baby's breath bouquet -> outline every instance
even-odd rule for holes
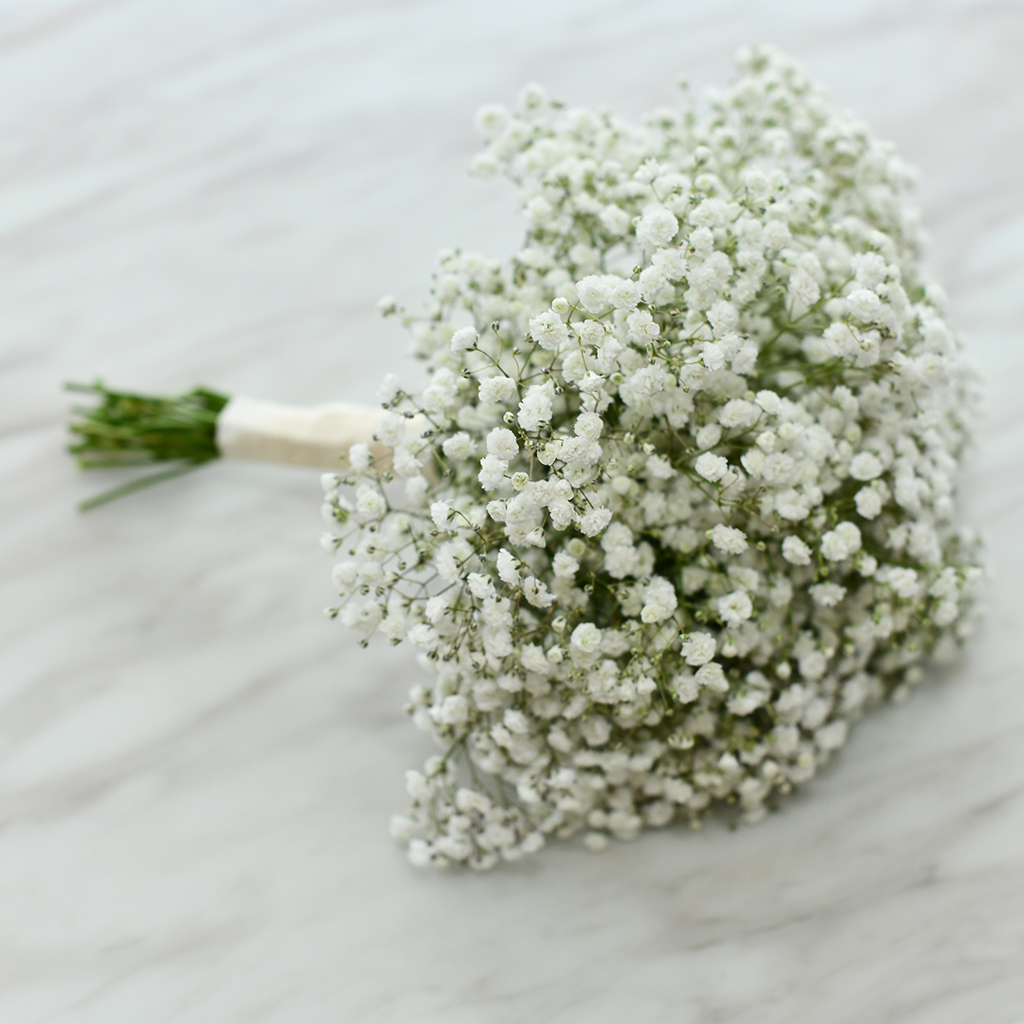
[[[342,601],[329,611],[362,636],[415,644],[428,675],[410,694],[408,712],[439,744],[439,753],[406,777],[413,807],[392,824],[414,863],[488,868],[579,832],[590,849],[680,820],[695,826],[716,805],[756,822],[779,795],[810,778],[846,740],[849,724],[876,700],[904,695],[928,659],[947,657],[966,635],[979,573],[974,542],[954,523],[953,476],[965,445],[970,388],[938,289],[922,275],[917,221],[901,203],[912,176],[888,144],[874,140],[861,122],[837,110],[797,65],[767,48],[741,51],[730,88],[628,123],[605,111],[565,108],[536,86],[523,91],[516,111],[484,107],[478,123],[488,142],[473,171],[512,180],[528,227],[524,246],[505,263],[460,251],[442,254],[427,315],[414,318],[384,299],[384,313],[403,317],[430,378],[417,395],[388,375],[373,439],[349,448],[347,466],[324,476],[326,515],[341,526],[325,536]]]
[[[657,109],[635,126],[604,111],[565,109],[535,86],[522,92],[517,111],[487,106],[477,120],[488,141],[473,170],[513,181],[528,226],[524,247],[505,263],[458,251],[442,255],[427,317],[404,316],[431,377],[416,396],[389,375],[381,396],[390,413],[376,434],[395,454],[385,462],[362,444],[350,449],[348,474],[324,477],[329,514],[345,527],[325,541],[342,556],[333,573],[344,600],[332,613],[361,634],[415,643],[431,679],[412,688],[408,708],[417,726],[437,736],[442,752],[407,777],[413,809],[392,823],[414,862],[489,867],[583,830],[590,848],[678,820],[695,823],[715,804],[730,804],[749,822],[827,761],[865,706],[914,684],[927,657],[945,657],[963,636],[977,579],[973,544],[953,522],[953,474],[964,447],[968,388],[938,290],[922,275],[917,224],[900,200],[912,177],[889,145],[874,140],[861,122],[837,110],[797,65],[770,50],[752,47],[738,54],[739,77],[702,106]]]

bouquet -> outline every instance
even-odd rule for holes
[[[224,452],[336,464],[323,478],[339,603],[327,611],[361,636],[414,644],[427,675],[410,692],[407,710],[440,751],[406,776],[412,807],[391,824],[413,863],[488,868],[579,832],[590,849],[680,820],[696,828],[713,807],[755,822],[784,794],[812,777],[846,741],[850,724],[877,700],[904,696],[930,660],[946,659],[968,634],[979,580],[976,543],[954,518],[954,475],[966,444],[973,385],[944,314],[942,292],[923,275],[918,223],[902,203],[912,173],[861,121],[837,110],[798,65],[769,48],[749,47],[737,54],[738,75],[727,89],[626,122],[608,112],[566,107],[535,86],[525,88],[514,111],[489,105],[477,117],[487,143],[471,169],[511,180],[528,227],[524,246],[505,262],[458,250],[442,253],[426,315],[410,316],[390,297],[381,308],[407,325],[430,382],[416,394],[388,375],[377,412],[340,408],[294,413],[202,391],[174,400],[199,409],[182,469]],[[85,458],[152,458],[154,449],[111,391],[99,411],[79,425]],[[88,430],[101,420],[124,429],[104,440]]]

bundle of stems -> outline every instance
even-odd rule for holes
[[[83,511],[191,471],[220,456],[216,441],[216,419],[228,401],[228,396],[200,386],[177,396],[164,397],[114,391],[98,381],[91,384],[69,383],[66,390],[98,396],[100,402],[92,407],[78,406],[73,408],[74,419],[69,428],[75,439],[68,449],[76,458],[79,468],[88,470],[97,469],[144,467],[160,463],[174,463],[167,468],[143,475],[82,502],[78,507]]]

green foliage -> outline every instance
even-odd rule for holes
[[[92,384],[68,383],[65,389],[99,397],[99,403],[93,407],[75,406],[71,412],[78,417],[68,426],[74,440],[67,450],[75,456],[79,468],[86,470],[143,467],[165,462],[176,463],[155,473],[141,476],[81,503],[79,509],[83,511],[188,472],[220,456],[215,438],[217,417],[228,401],[228,397],[200,386],[178,396],[163,397],[113,391],[98,381]]]

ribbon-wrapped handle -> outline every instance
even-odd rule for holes
[[[337,469],[352,444],[366,442],[375,458],[390,458],[391,448],[372,438],[380,422],[387,414],[383,409],[339,402],[309,407],[300,407],[237,396],[231,398],[218,417],[216,427],[216,445],[223,457],[311,466],[326,469]]]

